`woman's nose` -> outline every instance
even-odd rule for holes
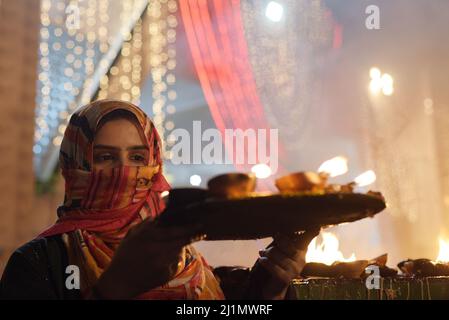
[[[121,166],[125,166],[129,165],[129,162],[128,157],[126,153],[127,152],[121,152],[120,154],[119,161],[118,165]]]

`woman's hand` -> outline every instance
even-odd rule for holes
[[[177,273],[178,265],[181,261],[184,247],[192,242],[201,240],[204,237],[199,234],[201,228],[198,225],[181,227],[161,227],[157,223],[150,221],[144,221],[129,231],[116,251],[110,265],[103,273],[98,280],[95,289],[98,295],[104,299],[130,299],[135,297],[144,292],[168,282]]]
[[[281,235],[274,237],[273,246],[259,252],[260,255],[259,262],[271,275],[270,279],[264,284],[262,295],[264,299],[284,299],[288,288],[292,280],[299,277],[305,264],[305,257],[308,245],[312,239],[319,234],[320,229],[313,229],[299,235]]]

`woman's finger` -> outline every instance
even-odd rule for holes
[[[272,247],[265,251],[264,257],[266,257],[275,264],[282,268],[283,270],[287,271],[287,273],[292,275],[296,277],[300,274],[301,270],[300,271],[301,267],[298,262],[298,261],[292,259],[286,255],[280,250],[276,247]]]
[[[291,258],[291,259],[296,260],[298,253],[298,248],[292,244],[292,242],[290,238],[284,236],[280,236],[278,237],[277,237],[274,243],[274,246],[281,250],[284,254]]]
[[[264,268],[274,277],[286,285],[290,283],[292,279],[288,273],[280,267],[279,266],[275,264],[266,257],[260,257],[259,260],[260,265]]]
[[[283,234],[277,235],[275,238],[275,242],[279,239],[283,239],[284,242],[289,241],[293,247],[294,245],[295,249],[306,250],[310,242],[319,234],[320,230],[321,229],[317,227],[306,231],[300,234],[288,234],[290,235]]]

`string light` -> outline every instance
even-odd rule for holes
[[[42,0],[41,5],[41,12],[40,17],[41,21],[40,36],[40,41],[39,50],[40,48],[39,75],[38,92],[40,92],[41,98],[38,102],[38,106],[36,120],[36,127],[34,136],[35,144],[33,150],[35,154],[40,154],[42,151],[42,138],[47,134],[49,130],[47,122],[44,119],[48,113],[49,105],[51,102],[51,95],[50,97],[51,88],[50,73],[49,75],[50,66],[48,58],[49,52],[49,41],[50,31],[48,27],[50,24],[50,19],[49,12],[51,8],[51,0]]]
[[[196,174],[195,174],[191,176],[190,176],[189,180],[191,185],[194,186],[200,186],[200,185],[202,181],[201,176],[200,176]]]
[[[140,88],[135,88],[132,81],[132,77],[133,73],[135,82],[139,78],[135,75],[137,67],[137,63],[132,64],[132,60],[134,57],[134,38],[138,39],[141,38],[138,33],[141,33],[141,19],[139,19],[134,27],[133,34],[121,30],[121,35],[124,39],[119,55],[118,62],[110,68],[109,75],[104,75],[100,82],[100,89],[98,93],[98,99],[113,98],[129,101],[137,103],[140,95],[136,95],[138,90],[140,94]],[[133,7],[134,1],[131,0],[121,1],[120,20],[122,25],[130,19],[133,13],[134,9]]]
[[[98,31],[99,45],[100,52],[105,53],[107,52],[109,48],[108,27],[109,18],[108,11],[108,0],[99,0],[99,17],[100,27]]]
[[[97,37],[96,32],[96,12],[97,0],[88,0],[87,3],[86,15],[87,35],[87,42],[85,42],[85,56],[84,63],[85,81],[83,86],[83,90],[87,90],[91,87],[92,83],[91,77],[94,72],[95,68],[94,62],[95,50],[94,50]],[[86,104],[90,102],[90,97],[87,95],[83,95],[81,102],[82,104]]]
[[[275,1],[270,1],[267,6],[265,12],[266,17],[272,21],[274,22],[278,22],[282,19],[284,10],[282,6],[282,5]]]
[[[130,90],[131,98],[132,102],[136,104],[140,104],[140,88],[142,68],[141,66],[142,58],[142,21],[143,20],[139,19],[135,26],[131,43],[131,49],[133,53],[131,60],[131,66],[130,70],[131,74]]]
[[[120,27],[123,44],[116,63],[109,69],[109,73],[97,77],[96,70],[98,66],[102,68],[108,67],[111,59],[107,55],[115,38],[109,30],[111,8],[120,12],[120,23],[123,27],[131,20],[136,21],[136,8],[142,11],[142,1],[126,0],[115,3],[105,0],[41,0],[41,18],[36,126],[34,137],[35,167],[41,172],[52,150],[59,146],[70,116],[79,106],[90,102],[92,86],[99,84],[98,99],[117,98],[140,104],[142,78],[149,72],[153,81],[153,108],[154,121],[164,139],[175,126],[173,122],[167,119],[167,115],[172,115],[177,111],[174,105],[177,95],[174,89],[176,78],[173,71],[176,66],[176,50],[175,46],[177,21],[176,14],[178,7],[175,0],[148,1],[146,16],[138,20],[130,33],[126,28]],[[75,23],[76,27],[67,26],[68,6],[77,11],[79,23]],[[163,145],[163,155],[169,157],[170,153]]]
[[[107,0],[41,0],[41,18],[39,54],[38,89],[36,100],[37,106],[36,110],[35,143],[33,150],[35,154],[35,166],[40,173],[51,154],[52,146],[58,147],[62,141],[63,131],[69,119],[71,113],[81,104],[76,100],[81,91],[92,85],[91,77],[99,60],[102,47],[104,52],[107,46],[101,45],[108,41],[107,28],[100,29],[99,24],[104,27],[109,19],[109,4]],[[67,20],[73,18],[80,21],[72,26]],[[77,15],[76,17],[70,16],[74,11]],[[90,102],[86,99],[81,101],[85,103]]]
[[[153,88],[152,93],[153,103],[152,107],[154,123],[164,142],[170,135],[170,131],[174,129],[174,123],[171,121],[167,121],[167,114],[173,114],[176,110],[172,103],[177,97],[176,92],[173,88],[176,82],[176,78],[171,71],[176,67],[176,48],[174,44],[176,40],[176,27],[178,23],[176,16],[178,6],[175,0],[160,0],[156,1],[150,1],[147,12],[150,22],[148,30],[150,41],[150,50],[149,54],[150,64],[150,71],[153,83]],[[166,148],[166,144],[163,143],[162,150],[164,157],[168,159],[171,157],[171,152]],[[167,101],[171,102],[167,106]]]
[[[393,77],[387,73],[383,74],[382,73],[378,68],[374,67],[372,69],[371,67],[369,74],[371,79],[369,87],[372,94],[375,95],[379,94],[381,92],[386,96],[390,96],[393,94],[394,90],[394,85],[393,87],[394,82]]]

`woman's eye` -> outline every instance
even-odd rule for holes
[[[102,161],[110,161],[114,160],[114,156],[110,154],[100,154],[95,157],[96,160],[101,162]]]
[[[140,154],[135,154],[130,156],[130,160],[134,161],[141,162],[145,161],[145,156]]]

